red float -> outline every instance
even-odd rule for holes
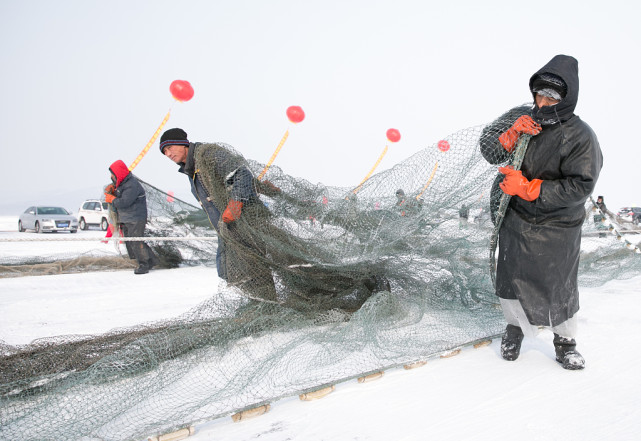
[[[386,134],[387,138],[390,142],[395,143],[399,141],[401,137],[400,132],[396,129],[391,128],[387,130]]]
[[[305,114],[303,110],[300,106],[291,106],[287,109],[286,113],[289,120],[293,123],[299,123],[303,121],[305,117]]]
[[[440,140],[437,145],[438,149],[443,152],[445,152],[449,150],[450,149],[450,145],[448,141],[444,140]]]
[[[181,102],[189,101],[193,97],[194,93],[194,89],[188,81],[182,80],[174,80],[170,86],[170,91],[173,97],[177,100]]]

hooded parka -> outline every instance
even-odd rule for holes
[[[147,218],[147,213],[146,194],[142,186],[139,182],[130,172],[125,163],[121,160],[117,160],[108,168],[116,176],[115,191],[116,198],[112,204],[118,215],[118,219],[120,223],[146,222]]]
[[[125,163],[121,160],[117,160],[108,168],[116,177],[114,196],[112,205],[118,216],[118,222],[125,237],[140,237],[144,236],[147,213],[146,193],[139,181],[129,170]],[[145,242],[139,241],[127,241],[126,246],[129,257],[137,260],[140,267],[133,272],[137,274],[145,274],[154,266],[158,265],[159,261],[155,254]]]
[[[516,196],[512,197],[499,233],[496,292],[503,299],[518,299],[530,323],[537,326],[556,326],[573,317],[580,307],[577,282],[582,223],[585,217],[584,203],[595,187],[602,165],[602,155],[596,135],[589,126],[573,113],[578,99],[579,82],[577,61],[570,56],[558,55],[530,78],[530,91],[538,75],[550,73],[562,78],[567,86],[566,96],[556,105],[528,109],[522,106],[511,110],[485,129],[481,137],[481,152],[487,160],[494,164],[508,161],[511,155],[506,152],[498,141],[498,136],[523,114],[529,113],[542,127],[542,131],[531,138],[521,167],[522,174],[529,180],[542,179],[539,198],[529,202]],[[503,179],[501,174],[497,182]]]

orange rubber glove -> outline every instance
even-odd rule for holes
[[[501,143],[505,150],[511,153],[514,148],[519,137],[523,133],[531,135],[536,135],[541,132],[542,129],[540,125],[533,120],[529,115],[521,115],[515,122],[508,130],[499,136],[499,142]]]
[[[113,184],[110,184],[106,186],[104,192],[106,194],[115,194],[115,188]]]
[[[115,198],[117,197],[112,194],[106,193],[105,194],[105,199],[107,203],[112,203]]]
[[[500,183],[500,187],[506,194],[519,197],[527,201],[533,201],[539,197],[541,185],[543,181],[539,179],[534,179],[530,181],[522,175],[520,170],[517,171],[510,167],[501,167],[497,170],[505,176],[504,180]]]
[[[240,219],[242,207],[243,207],[243,202],[240,201],[230,200],[227,206],[222,215],[223,222],[228,223]]]

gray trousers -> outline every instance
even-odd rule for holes
[[[158,263],[158,259],[155,254],[145,242],[139,241],[126,241],[125,243],[129,258],[136,259],[139,265],[144,266],[156,265]],[[121,223],[120,226],[124,237],[143,237],[146,225],[146,221],[137,221],[139,222],[125,223]]]

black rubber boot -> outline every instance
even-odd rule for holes
[[[502,338],[501,347],[501,354],[504,359],[510,361],[514,361],[519,357],[521,345],[524,335],[520,327],[508,324]]]
[[[563,337],[555,333],[554,336],[554,344],[556,355],[556,361],[562,364],[564,369],[573,370],[580,370],[585,368],[585,361],[583,357],[576,349],[576,342],[574,339]]]
[[[138,268],[134,270],[134,274],[139,275],[141,274],[145,274],[149,273],[149,268],[147,265],[141,264]]]

